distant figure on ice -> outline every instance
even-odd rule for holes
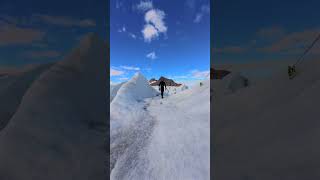
[[[167,90],[166,85],[167,84],[163,81],[162,80],[159,84],[159,89],[161,92],[161,96],[163,99],[163,93],[166,88]]]
[[[294,65],[292,66],[288,66],[288,75],[291,80],[296,74],[296,70]]]

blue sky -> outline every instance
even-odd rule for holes
[[[213,25],[212,30],[213,58],[212,60],[213,64],[247,63],[267,61],[296,60],[304,50],[316,37],[320,31],[319,21],[320,13],[319,9],[320,5],[320,1],[316,0],[303,1],[299,0],[282,1],[276,0],[266,0],[262,1],[250,0],[214,0],[212,6],[213,17],[212,22]],[[319,44],[311,51],[307,58],[317,57],[320,53],[320,48]]]
[[[35,0],[25,1],[3,0],[0,3],[0,66],[18,66],[37,63],[44,63],[61,60],[79,41],[84,35],[90,32],[96,32],[104,39],[108,39],[107,24],[109,8],[107,1],[93,0],[59,0],[51,1]]]
[[[128,80],[135,72],[139,71],[143,73],[148,79],[163,76],[171,78],[179,82],[192,81],[205,78],[209,74],[210,58],[210,0],[177,0],[173,1],[165,0],[135,0],[131,1],[119,0],[110,0],[110,49],[111,53],[110,68],[111,82],[119,82]]]

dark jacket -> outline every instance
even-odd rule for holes
[[[165,91],[164,90],[166,87],[166,83],[163,81],[162,80],[159,84],[159,89],[160,87],[161,91]]]

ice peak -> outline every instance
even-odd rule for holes
[[[136,72],[134,76],[133,75],[132,80],[137,81],[144,81],[148,82],[148,81],[141,72]]]
[[[84,51],[83,52],[91,48],[95,48],[94,49],[100,46],[103,46],[105,44],[101,38],[99,37],[97,33],[94,33],[92,32],[85,35],[85,36],[81,38],[78,48],[82,50],[80,51]]]
[[[136,72],[134,76],[136,77],[143,76],[143,74],[139,71],[137,72]]]

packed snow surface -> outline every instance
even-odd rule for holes
[[[164,94],[167,95],[171,95],[176,94],[189,88],[189,87],[185,85],[183,85],[179,86],[175,87],[177,86],[167,86],[167,89],[165,89]],[[158,91],[159,91],[159,86],[151,86]]]
[[[25,67],[21,69],[8,72],[1,72],[6,75],[0,76],[0,131],[5,128],[9,121],[12,117],[16,111],[19,105],[24,94],[30,86],[35,79],[43,72],[49,68],[53,64],[47,64],[43,65],[37,65]]]
[[[242,88],[233,93],[226,93],[224,80],[212,81],[213,90],[212,111],[214,122],[213,128],[215,146],[214,163],[214,179],[254,179],[265,180],[320,179],[320,154],[320,146],[319,142],[320,134],[320,121],[319,117],[320,95],[320,71],[318,70],[320,66],[320,61],[316,60],[312,61],[306,61],[297,67],[298,76],[291,80],[288,77],[286,68],[267,79],[261,80],[246,88]]]
[[[76,48],[64,59],[49,66],[40,66],[32,68],[24,73],[20,73],[8,84],[7,89],[1,89],[0,98],[7,100],[10,105],[9,112],[15,112],[0,133],[0,180],[68,180],[72,179],[83,180],[93,179],[98,180],[104,180],[108,178],[106,161],[107,157],[106,141],[108,132],[107,125],[107,108],[108,102],[106,98],[107,87],[105,85],[107,75],[105,69],[108,56],[107,45],[94,34],[90,34],[82,40],[80,46]]]
[[[203,85],[190,89],[186,89],[175,94],[166,94],[163,100],[156,90],[150,86],[148,82],[141,74],[137,74],[134,78],[122,85],[112,102],[110,107],[111,119],[111,142],[110,146],[111,156],[111,173],[110,177],[115,180],[122,179],[156,180],[159,179],[209,179],[210,161],[210,138],[209,105],[210,93],[209,89],[210,85],[209,81],[205,81]]]
[[[116,95],[121,86],[125,83],[123,81],[122,83],[114,84],[110,84],[110,103]]]

